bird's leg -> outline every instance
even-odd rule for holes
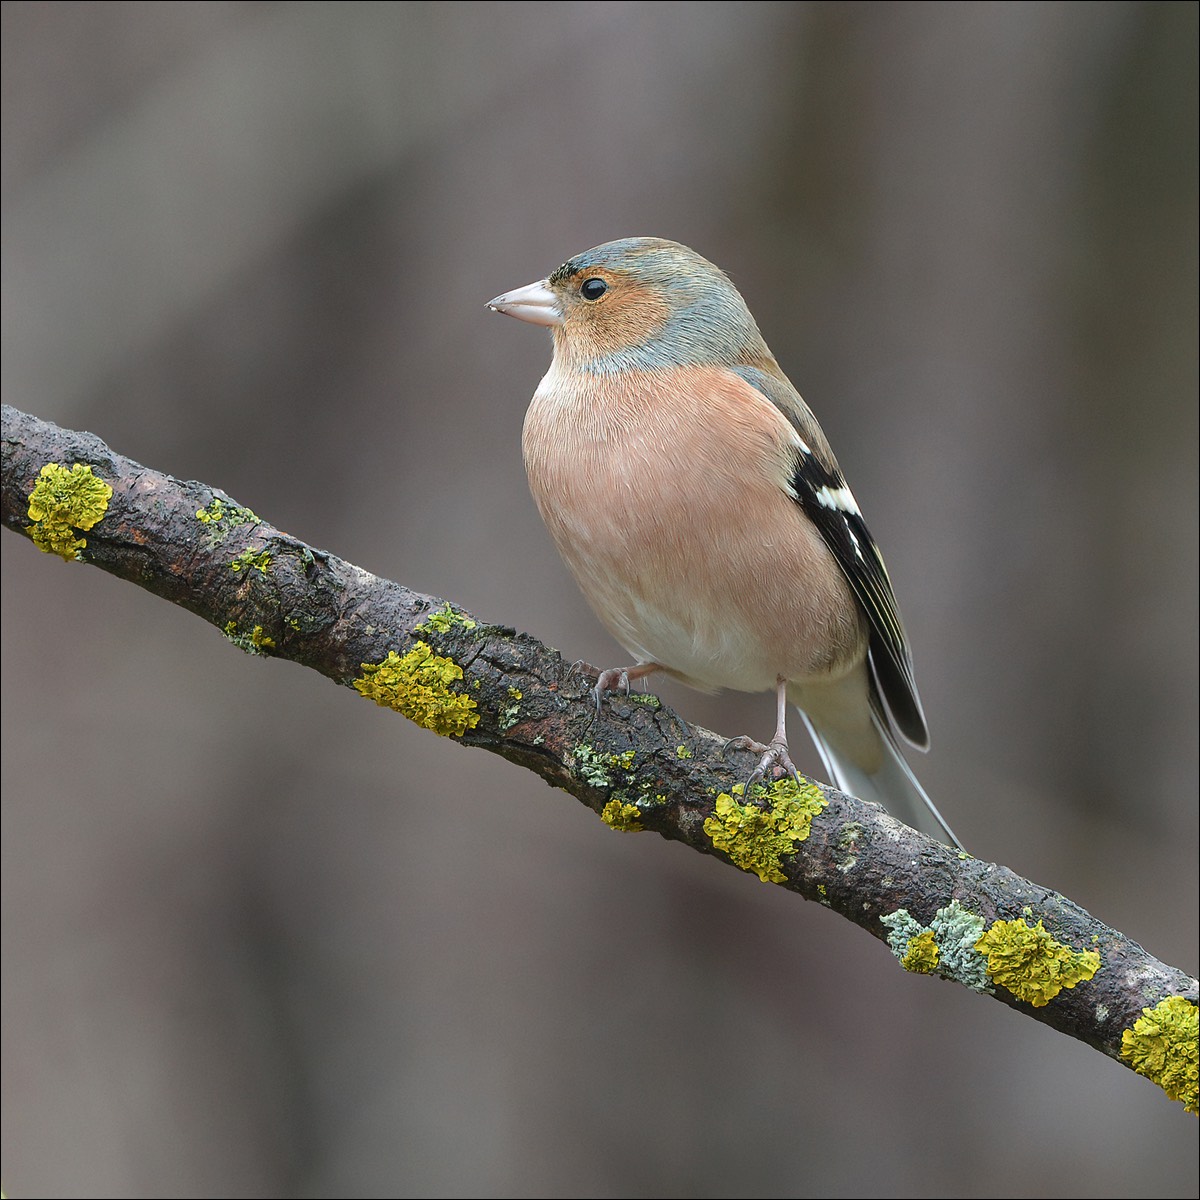
[[[787,700],[787,681],[782,677],[777,677],[777,727],[771,742],[765,745],[745,735],[734,738],[727,742],[725,749],[734,748],[750,750],[762,756],[758,765],[745,784],[744,795],[748,796],[751,786],[769,777],[773,778],[775,771],[779,770],[791,776],[797,787],[802,786],[799,774],[789,752],[786,730]]]
[[[630,687],[632,682],[645,677],[661,669],[658,663],[641,663],[627,668],[612,668],[601,671],[592,690],[598,713],[605,692],[616,689],[622,690],[627,697],[630,693]]]

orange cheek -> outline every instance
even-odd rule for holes
[[[662,333],[670,314],[669,306],[662,298],[646,288],[627,284],[608,301],[584,309],[579,313],[578,326],[575,332],[580,350],[601,354],[650,341]]]

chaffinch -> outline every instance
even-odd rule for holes
[[[923,751],[929,741],[907,641],[886,568],[820,426],[769,350],[741,295],[722,271],[686,246],[642,236],[611,242],[572,257],[545,279],[497,297],[487,307],[553,331],[553,359],[525,415],[522,449],[532,494],[556,546],[595,612],[635,663],[600,673],[595,695],[660,671],[702,690],[776,691],[778,725],[769,744],[733,739],[761,755],[755,780],[780,769],[796,775],[785,734],[787,703],[799,707],[833,782],[844,791],[881,803],[907,823],[960,845],[904,761],[897,735]]]

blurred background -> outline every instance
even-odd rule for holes
[[[1197,970],[1197,6],[1173,3],[709,3],[5,3],[3,25],[3,398],[161,470],[221,487],[277,525],[368,568],[606,666],[622,659],[570,583],[528,498],[518,447],[523,412],[551,352],[546,333],[484,312],[486,299],[544,275],[572,253],[621,235],[656,234],[689,243],[732,274],[780,361],[820,417],[888,560],[912,641],[934,745],[917,772],[970,849],[1066,894],[1170,963]],[[68,566],[6,533],[3,542],[3,1178],[9,1196],[1164,1196],[1195,1190],[1196,1123],[1154,1086],[1090,1049],[958,987],[901,973],[885,947],[827,911],[657,838],[620,836],[525,771],[434,737],[291,664],[247,658],[197,619],[97,570]],[[771,729],[770,696],[701,697],[666,683],[661,694],[687,717],[727,735]]]

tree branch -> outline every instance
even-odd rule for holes
[[[556,651],[508,627],[483,624],[440,599],[413,592],[283,533],[207,484],[176,480],[116,454],[92,434],[68,431],[4,405],[2,522],[49,551],[101,567],[205,618],[241,649],[302,664],[455,740],[500,754],[574,796],[616,828],[653,830],[824,904],[889,944],[906,969],[942,975],[1000,1000],[1146,1074],[1192,1111],[1197,1109],[1196,980],[1160,961],[1059,894],[999,866],[958,853],[896,822],[881,809],[823,786],[779,782],[744,803],[741,784],[755,765],[750,753],[725,753],[721,737],[687,724],[653,696],[616,697],[595,708],[591,670],[572,670]]]

